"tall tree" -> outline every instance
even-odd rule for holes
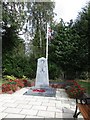
[[[71,78],[74,74],[73,73],[77,70],[75,69],[79,68],[78,64],[79,64],[77,61],[78,57],[78,53],[77,55],[78,51],[77,46],[79,37],[78,35],[72,27],[73,26],[73,22],[69,21],[71,22],[67,24],[69,25],[65,25],[65,24],[62,19],[61,19],[60,23],[56,25],[56,29],[55,27],[56,34],[55,37],[52,41],[50,45],[50,59],[52,59],[52,54],[53,56],[53,61],[54,59],[53,63],[54,61],[60,68],[61,69],[63,70],[66,75],[67,73],[69,77],[69,73],[73,75],[71,75]]]
[[[90,49],[90,27],[89,29],[90,25],[90,2],[86,5],[88,6],[85,6],[79,14],[77,19],[75,23],[75,26],[74,26],[80,37],[79,50],[80,48],[81,53],[80,54],[81,62],[83,70],[88,70],[88,68],[90,68],[89,60],[90,52],[89,53]]]
[[[3,2],[2,5],[2,32],[3,30],[2,39],[2,51],[4,56],[5,54],[10,52],[11,53],[14,49],[15,48],[17,47],[20,42],[21,45],[21,41],[23,45],[23,41],[20,39],[19,35],[19,31],[21,31],[23,27],[23,26],[25,23],[25,15],[23,11],[24,7],[24,3],[17,3],[9,2],[11,3],[7,2]]]
[[[48,23],[52,22],[54,15],[53,8],[54,10],[54,3],[52,2],[42,2],[38,3],[40,2],[36,3],[38,2],[32,4],[32,9],[31,7],[32,12],[31,15],[33,16],[31,20],[32,20],[32,26],[34,33],[33,46],[33,50],[36,57],[44,56],[45,57],[46,39],[47,23]]]
[[[13,57],[17,56],[15,55],[20,55],[20,56],[24,54],[24,45],[23,41],[19,36],[19,31],[23,29],[22,28],[24,24],[25,18],[24,18],[25,16],[23,12],[23,3],[19,3],[9,2],[11,3],[7,2],[3,2],[2,5],[2,54],[3,52],[2,57],[3,61],[2,59],[3,71],[7,70],[8,71],[10,70],[11,72],[13,67],[14,68],[12,61],[12,58],[14,61]]]
[[[71,79],[75,77],[74,75],[78,73],[82,73],[86,72],[85,75],[87,73],[89,66],[89,59],[88,61],[89,53],[89,42],[90,32],[89,28],[90,18],[90,3],[84,8],[83,8],[82,12],[80,12],[78,17],[75,22],[71,21],[67,24],[64,24],[64,23],[61,19],[60,23],[55,26],[56,35],[55,35],[54,39],[51,43],[50,48],[50,59],[54,61],[55,62],[56,60],[56,64],[59,65],[60,65],[60,67],[64,72],[66,74],[66,78],[69,79]],[[53,55],[55,59],[52,59],[51,56]],[[87,76],[86,77],[87,79]]]

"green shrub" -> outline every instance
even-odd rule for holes
[[[8,76],[10,75],[6,75],[2,77],[6,80],[15,80],[17,78],[13,76],[14,75]]]
[[[89,76],[88,72],[82,72],[79,78],[82,79],[86,80],[87,78],[88,80]]]
[[[3,62],[3,76],[6,75],[12,75],[20,78],[24,75],[28,77],[29,78],[35,78],[36,74],[36,59],[34,57],[20,56],[13,56],[11,57],[7,57],[7,59],[4,59]]]
[[[13,90],[15,92],[19,86],[20,88],[24,87],[23,81],[19,79],[14,79],[16,80],[8,80],[7,83],[2,84],[2,91],[3,93],[7,93],[8,91]]]
[[[70,87],[66,88],[66,91],[69,97],[74,98],[79,98],[83,96],[83,95],[86,91],[86,89],[80,86],[76,81],[72,80],[73,81],[68,80],[69,83],[73,83],[73,85],[69,86]]]
[[[51,79],[55,79],[59,78],[62,73],[59,67],[54,63],[49,63],[49,78]]]

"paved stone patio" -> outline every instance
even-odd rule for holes
[[[22,89],[12,94],[0,94],[0,119],[5,118],[22,118],[22,120],[25,120],[27,118],[43,118],[45,120],[45,118],[72,118],[73,120],[73,116],[75,109],[75,99],[72,99],[68,98],[67,94],[65,93],[64,89],[57,89],[56,93],[56,97],[47,97],[37,96],[23,95],[23,93],[24,93],[30,88],[22,88]],[[78,118],[83,118],[80,114]]]

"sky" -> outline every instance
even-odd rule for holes
[[[72,19],[75,20],[78,14],[78,11],[79,13],[82,9],[86,4],[86,3],[90,1],[90,0],[54,0],[55,2],[55,8],[54,12],[57,13],[57,17],[56,15],[55,19],[58,23],[59,22],[61,17],[64,21],[65,22],[69,22],[71,18]]]

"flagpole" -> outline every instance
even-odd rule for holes
[[[47,35],[46,46],[46,59],[48,59],[48,22],[47,24]]]

